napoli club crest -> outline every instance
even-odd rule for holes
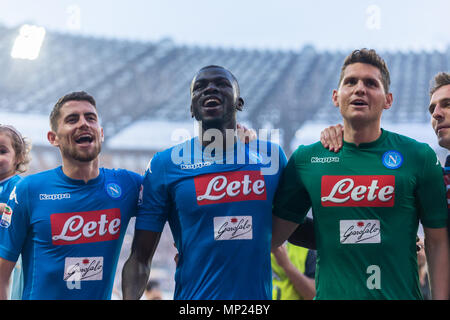
[[[389,169],[396,169],[400,167],[402,165],[403,161],[403,157],[400,152],[394,150],[390,150],[390,151],[385,152],[382,157],[382,162],[385,167]]]
[[[119,185],[115,183],[108,183],[106,186],[106,191],[108,195],[112,198],[116,199],[121,197],[122,193],[121,187]]]

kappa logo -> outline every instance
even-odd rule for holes
[[[181,164],[180,167],[182,170],[191,169],[199,169],[204,167],[211,166],[212,164],[212,162],[199,162],[201,163],[189,164]]]
[[[10,192],[9,200],[14,200],[16,204],[18,204],[16,190],[16,186],[14,186],[14,187],[11,193]]]
[[[40,194],[39,196],[39,200],[57,200],[70,199],[70,197],[71,197],[69,193],[65,193],[63,194]],[[12,197],[12,194],[11,195]],[[17,201],[16,202],[17,204]]]
[[[340,159],[339,157],[311,157],[311,163],[339,163]]]

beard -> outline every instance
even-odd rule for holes
[[[96,144],[94,149],[90,151],[82,152],[78,151],[75,147],[61,147],[60,149],[63,156],[63,157],[75,160],[82,162],[89,162],[95,160],[98,156],[101,151],[101,144]]]

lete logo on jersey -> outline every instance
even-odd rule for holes
[[[393,207],[395,195],[395,176],[391,175],[370,175],[366,176],[322,176],[321,187],[321,198],[322,206],[327,207],[331,206],[350,207]]]
[[[94,211],[67,213],[63,213],[51,214],[50,217],[52,236],[52,241],[53,245],[67,245],[74,244],[98,242],[114,240],[118,239],[120,235],[121,218],[120,209],[116,208],[109,209]]]
[[[253,200],[266,200],[266,190],[264,177],[260,171],[233,171],[229,172],[225,172],[208,174],[195,177],[194,181],[198,205],[202,205]]]

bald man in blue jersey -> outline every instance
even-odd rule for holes
[[[175,299],[192,300],[239,300],[246,299],[269,300],[272,294],[270,250],[272,222],[272,203],[279,177],[287,161],[279,145],[266,141],[256,140],[244,145],[236,137],[236,113],[243,110],[244,101],[240,95],[238,82],[231,72],[220,66],[208,66],[198,71],[191,83],[191,115],[200,123],[199,136],[155,155],[151,161],[144,177],[143,200],[136,221],[135,236],[130,257],[124,265],[122,284],[124,299],[139,299],[143,292],[149,276],[151,261],[165,223],[169,223],[179,255],[175,277]],[[215,136],[214,142],[210,143],[207,136]]]

